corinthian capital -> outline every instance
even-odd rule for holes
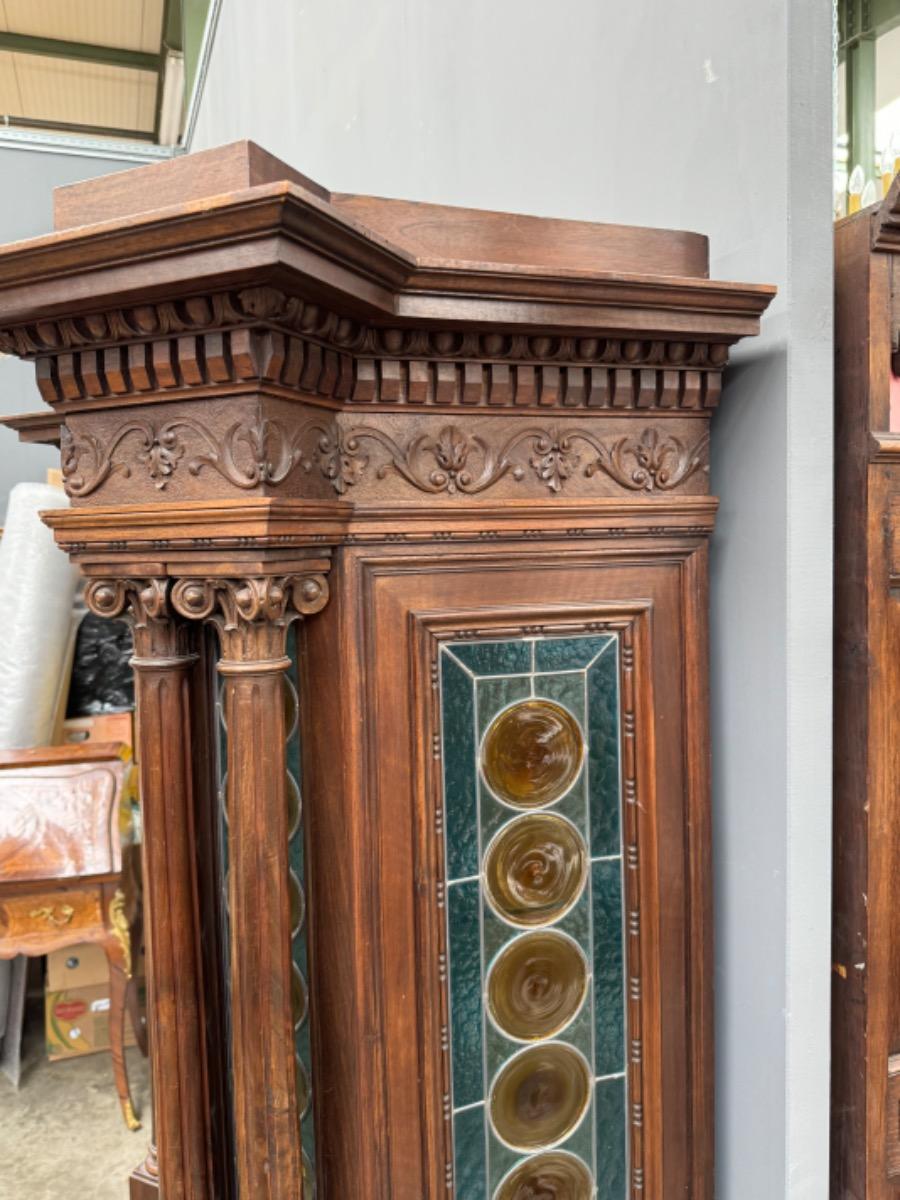
[[[276,576],[251,576],[240,578],[188,577],[177,580],[172,587],[171,598],[174,609],[183,616],[195,620],[207,620],[217,627],[225,662],[241,663],[248,667],[265,661],[284,666],[287,629],[292,621],[319,611],[327,604],[329,593],[326,577],[318,572]]]
[[[170,603],[170,581],[164,577],[114,577],[90,579],[85,590],[85,603],[90,611],[101,617],[126,619],[132,628],[136,655],[135,665],[141,665],[142,659],[153,659],[158,666],[165,658],[182,659],[188,655],[187,632],[184,621],[177,617]]]

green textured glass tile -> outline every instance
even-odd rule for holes
[[[535,670],[540,671],[569,670],[586,667],[612,639],[612,635],[593,636],[586,636],[539,639],[535,643]]]
[[[489,1157],[488,1174],[492,1196],[494,1190],[502,1179],[517,1162],[521,1160],[521,1152],[511,1150],[500,1142],[489,1125],[488,1142]],[[465,1200],[464,1194],[457,1192],[456,1200]]]
[[[594,1104],[592,1095],[590,1104],[581,1123],[570,1137],[559,1148],[580,1157],[594,1174],[593,1141],[594,1117]]]
[[[288,850],[288,856],[290,867],[302,882],[304,878],[304,841],[301,828],[297,834],[290,840]]]
[[[464,878],[478,873],[478,846],[474,687],[471,677],[449,655],[443,654],[441,662],[442,713],[442,741],[447,867],[448,879]]]
[[[522,1044],[514,1041],[499,1032],[488,1017],[485,1023],[486,1041],[486,1071],[488,1079],[492,1080],[501,1066],[514,1054],[522,1048]]]
[[[479,780],[482,848],[486,848],[491,839],[502,825],[526,810],[516,809],[497,800],[482,779]],[[586,773],[582,772],[581,776],[563,798],[547,808],[568,818],[575,826],[585,839],[586,843],[590,846],[587,825],[587,809],[585,796],[586,780]]]
[[[613,1074],[623,1069],[625,1060],[624,1032],[624,984],[621,867],[620,860],[592,863],[592,892],[594,927],[594,976],[596,1029],[595,1042],[595,1067],[597,1075]]]
[[[454,643],[448,647],[452,654],[464,664],[476,675],[509,675],[532,672],[532,642],[515,639],[498,642],[486,642]]]
[[[586,844],[590,847],[590,839],[588,835],[588,814],[586,800],[586,773],[583,772],[570,791],[558,802],[553,807],[553,811],[568,818],[575,826],[585,839]]]
[[[514,816],[514,810],[497,800],[482,779],[479,778],[480,811],[482,847],[486,848],[488,843],[500,827]]]
[[[553,700],[565,708],[577,719],[583,730],[585,725],[585,679],[583,671],[569,674],[536,675],[534,681],[535,695]]]
[[[620,761],[618,657],[614,643],[600,657],[588,672],[588,710],[589,738],[588,768],[591,797],[592,856],[596,857],[619,853],[621,841]]]
[[[566,933],[582,947],[590,959],[591,955],[591,900],[590,889],[586,887],[581,897],[566,916],[553,927]]]
[[[489,906],[486,902],[483,902],[483,931],[485,964],[490,963],[498,951],[513,937],[522,931],[513,928],[500,919]]]
[[[531,695],[531,682],[528,676],[511,676],[504,678],[479,680],[477,684],[478,698],[478,729],[480,738],[487,726],[501,709],[519,700],[527,698]]]
[[[309,978],[306,923],[299,934],[292,942],[292,960],[299,968],[304,978],[308,981]]]
[[[315,1131],[313,1121],[308,1117],[302,1122],[301,1129],[301,1145],[313,1167],[315,1167],[316,1158],[315,1149]]]
[[[476,1102],[484,1098],[482,1051],[482,997],[479,914],[479,886],[477,881],[449,886],[449,921],[453,1102],[455,1109]]]
[[[299,722],[296,722],[293,732],[285,730],[288,739],[286,743],[287,761],[287,768],[299,783],[301,776]],[[287,676],[295,691],[295,695],[299,697],[298,645],[297,647],[296,627],[291,629],[288,641],[288,652],[292,664],[287,672]]]
[[[454,1132],[454,1167],[456,1200],[488,1200],[486,1177],[485,1115],[482,1105],[463,1112],[456,1113],[453,1120]]]
[[[480,811],[482,847],[486,848],[489,842],[501,826],[527,810],[514,808],[497,800],[482,779],[479,778]],[[585,798],[586,781],[584,772],[582,775],[560,801],[548,806],[549,809],[567,817],[585,838],[586,842],[590,844],[587,828],[587,814]]]
[[[626,1120],[625,1079],[602,1080],[595,1085],[595,1121],[597,1140],[597,1200],[626,1200],[627,1189]]]

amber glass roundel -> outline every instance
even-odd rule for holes
[[[309,1079],[306,1068],[299,1055],[295,1055],[295,1071],[299,1117],[302,1122],[308,1112],[311,1096],[311,1091]]]
[[[305,1019],[308,1011],[308,991],[306,983],[297,965],[293,964],[292,971],[291,994],[292,1013],[295,1029],[299,1027]]]
[[[500,799],[516,807],[532,809],[546,805],[561,797],[573,784],[581,768],[584,746],[581,730],[573,715],[559,704],[543,699],[532,699],[520,702],[501,712],[490,725],[485,736],[482,755],[482,769],[488,785]]]
[[[499,1185],[494,1200],[534,1200],[539,1197],[543,1200],[590,1200],[593,1195],[593,1182],[590,1171],[581,1160],[570,1154],[562,1152],[547,1152],[535,1156],[512,1170]]]
[[[287,806],[288,839],[293,838],[299,828],[301,813],[301,798],[299,786],[289,770],[285,776],[285,782]]]
[[[488,975],[487,996],[491,1016],[500,1029],[509,1036],[521,1040],[532,1040],[552,1037],[566,1027],[582,1006],[588,986],[588,968],[583,953],[569,937],[549,930],[527,934],[509,943],[497,957]]]
[[[560,918],[579,897],[586,879],[588,856],[584,840],[570,821],[555,814],[541,813],[518,817],[502,828],[490,844],[485,857],[484,878],[487,897],[495,911],[514,924],[529,926],[549,924]]]
[[[288,884],[291,930],[291,936],[294,937],[299,932],[302,925],[305,913],[305,902],[302,887],[294,872],[290,870]]]
[[[558,1041],[527,1048],[512,1059],[502,1068],[493,1085],[490,1098],[490,1118],[495,1131],[500,1139],[514,1149],[527,1152],[555,1145],[571,1133],[580,1121],[589,1103],[591,1079],[586,1061],[575,1049]]]

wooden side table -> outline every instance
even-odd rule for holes
[[[133,946],[139,945],[137,879],[129,854],[123,855],[119,812],[132,776],[127,749],[121,742],[77,745],[0,752],[0,958],[40,955],[80,942],[96,942],[104,948],[110,967],[110,1038],[115,1084],[126,1123],[131,1130],[140,1128],[130,1095],[124,1049],[125,1013],[129,1009],[140,1048],[146,1053],[146,1037],[132,980]]]

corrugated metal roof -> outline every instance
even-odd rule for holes
[[[153,140],[156,128],[165,62],[166,8],[164,0],[0,0],[0,125]]]
[[[164,0],[0,0],[0,30],[64,41],[159,53],[163,35]]]

